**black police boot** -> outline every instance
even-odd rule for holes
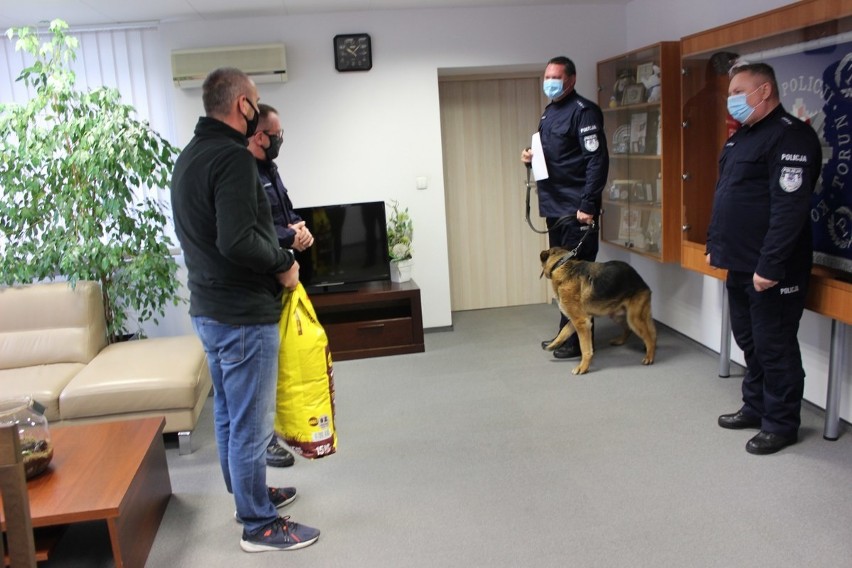
[[[268,447],[266,453],[266,461],[268,466],[275,467],[289,467],[295,464],[294,456],[289,451],[279,444],[276,436],[274,436]]]
[[[785,435],[761,431],[746,443],[746,451],[751,454],[760,455],[766,455],[775,453],[788,446],[794,444],[798,441],[798,435],[796,431],[791,434]]]
[[[569,359],[581,357],[581,351],[578,340],[573,340],[575,336],[571,336],[573,337],[561,345],[553,351],[553,356],[558,359]]]
[[[579,338],[576,333],[564,343],[553,351],[554,357],[558,359],[570,359],[580,357],[582,354],[579,343]],[[594,346],[594,323],[592,320],[591,329],[591,334],[592,346]]]
[[[728,414],[724,414],[718,417],[718,425],[723,428],[737,430],[755,428],[760,429],[762,422],[761,418],[744,413],[742,409],[734,413]]]

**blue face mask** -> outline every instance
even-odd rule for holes
[[[543,82],[543,89],[544,93],[548,98],[553,99],[557,97],[562,94],[563,90],[563,81],[559,79],[545,79]]]
[[[750,106],[747,102],[747,97],[757,91],[760,87],[751,92],[753,93],[744,94],[740,94],[729,96],[727,100],[727,109],[729,113],[734,119],[742,124],[750,117],[755,110],[756,107]]]

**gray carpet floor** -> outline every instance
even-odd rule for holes
[[[837,442],[822,439],[822,412],[806,404],[799,444],[771,456],[749,456],[743,447],[755,431],[727,431],[716,426],[717,415],[739,408],[741,369],[734,365],[730,379],[717,378],[718,356],[661,325],[656,364],[642,367],[643,346],[635,336],[622,348],[607,345],[619,332],[610,321],[598,321],[595,358],[589,375],[572,376],[573,362],[556,361],[537,345],[555,329],[556,308],[543,305],[455,313],[453,331],[426,334],[426,353],[336,363],[338,454],[314,461],[298,459],[295,467],[267,470],[270,484],[298,486],[300,498],[283,510],[295,520],[323,530],[319,543],[300,551],[246,554],[238,546],[241,529],[233,520],[233,501],[224,489],[216,457],[209,401],[194,437],[195,453],[179,457],[175,439],[166,439],[173,494],[148,561],[148,567],[198,567],[277,566],[322,568],[537,567],[731,567],[735,566],[810,567],[852,566],[852,438],[845,424]],[[111,567],[107,529],[97,523],[69,529],[47,567]]]

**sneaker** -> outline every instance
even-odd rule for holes
[[[289,521],[289,517],[280,517],[254,533],[248,533],[244,529],[240,543],[241,548],[246,552],[281,551],[300,549],[309,546],[318,540],[321,531],[317,529]]]
[[[297,491],[295,487],[285,487],[281,488],[267,487],[270,500],[276,508],[281,508],[291,503],[296,499]],[[237,523],[242,524],[242,520],[235,511],[234,516]]]
[[[279,443],[277,437],[274,435],[266,451],[266,461],[268,466],[275,467],[289,467],[294,465],[295,459],[293,455]]]
[[[281,487],[283,488],[268,487],[268,493],[271,501],[276,508],[281,508],[291,503],[296,499],[297,493],[296,488],[292,487]]]

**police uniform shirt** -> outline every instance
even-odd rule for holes
[[[279,243],[282,248],[291,248],[295,239],[296,231],[288,227],[303,220],[295,213],[292,203],[274,162],[263,160],[257,160],[259,178],[268,198],[271,208],[275,228]]]
[[[608,155],[601,109],[595,104],[573,91],[563,99],[550,103],[541,118],[539,128],[543,151],[549,178],[537,182],[540,216],[545,217],[558,217],[566,215],[575,215],[578,209],[588,214],[596,215],[600,212],[601,195],[608,173]]]
[[[767,279],[779,281],[794,272],[811,269],[812,242],[809,212],[811,196],[820,174],[822,162],[822,150],[817,135],[811,127],[788,113],[780,105],[753,126],[743,126],[728,139],[720,156],[719,175],[708,234],[707,250],[714,266],[734,271],[755,273]]]

